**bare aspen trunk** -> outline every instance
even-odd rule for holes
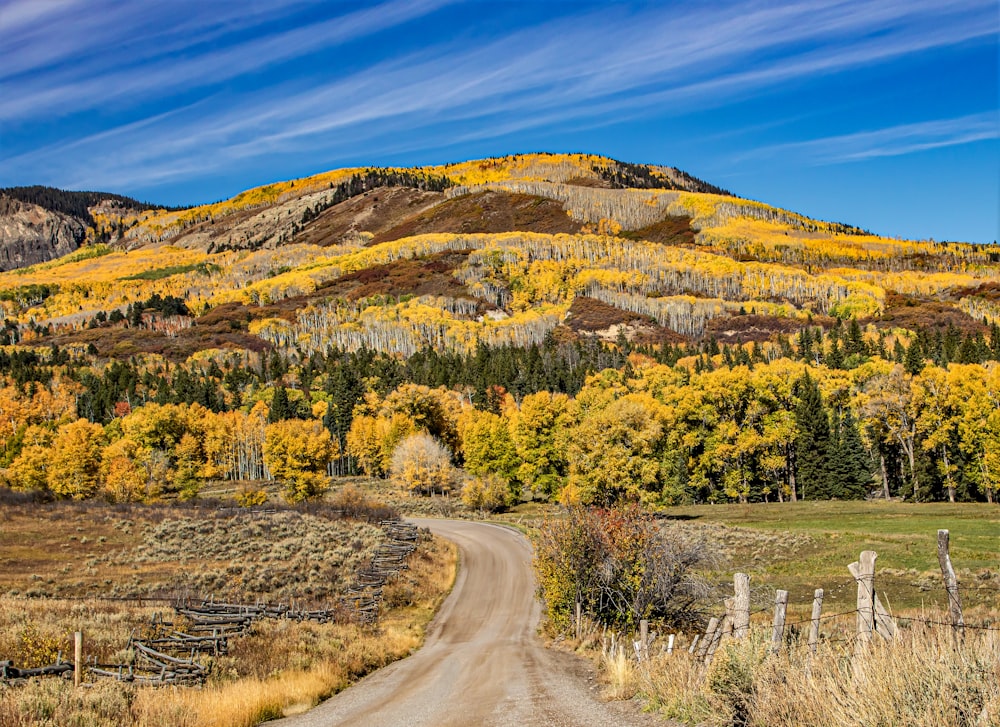
[[[648,629],[648,620],[642,619],[640,622],[640,657],[642,661],[648,661],[649,632]]]
[[[796,502],[798,498],[796,477],[791,447],[788,447],[788,453],[786,456],[786,460],[788,464],[788,475],[791,501]]]
[[[943,444],[941,448],[942,461],[944,465],[949,503],[955,503],[956,489],[952,475],[946,447]]]

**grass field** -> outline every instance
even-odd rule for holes
[[[312,512],[284,509],[262,515],[228,515],[212,507],[122,507],[99,503],[37,502],[9,497],[0,505],[0,659],[12,659],[19,668],[54,663],[57,653],[71,654],[72,631],[85,632],[85,657],[96,657],[100,663],[122,663],[131,657],[125,648],[130,634],[144,634],[155,611],[171,613],[168,602],[146,600],[149,595],[209,595],[249,603],[259,598],[329,607],[383,537],[379,528],[366,520],[382,518],[385,507],[354,502],[360,519],[346,517],[342,510],[315,508]],[[231,640],[229,655],[199,658],[212,663],[211,677],[202,689],[153,689],[103,680],[84,690],[74,690],[71,682],[57,678],[34,679],[22,686],[0,685],[0,725],[14,727],[46,725],[214,727],[245,727],[309,707],[367,673],[411,653],[422,642],[424,630],[454,581],[457,557],[452,543],[428,537],[408,560],[409,567],[384,587],[381,618],[376,628],[349,623],[262,621],[245,637]],[[144,597],[142,602],[113,600],[124,595]]]
[[[972,613],[1000,612],[1000,506],[977,503],[912,503],[875,501],[807,501],[794,503],[703,505],[665,508],[657,513],[665,530],[684,538],[703,538],[718,548],[722,560],[709,577],[724,590],[736,571],[749,573],[757,607],[762,609],[773,600],[774,589],[789,590],[789,613],[809,612],[815,588],[825,589],[824,611],[830,613],[855,607],[857,586],[846,567],[864,550],[877,551],[876,586],[882,601],[895,612],[948,607],[937,557],[937,529],[949,529],[951,559],[958,575],[964,607]],[[530,533],[544,518],[558,517],[561,510],[552,504],[524,503],[497,517]]]
[[[852,606],[856,597],[856,586],[846,567],[863,550],[877,551],[876,587],[893,610],[947,606],[937,555],[937,529],[950,530],[951,558],[958,574],[964,603],[969,607],[1000,608],[1000,507],[977,504],[809,501],[783,504],[715,505],[669,508],[663,513],[669,522],[698,527],[724,545],[727,572],[743,571],[751,574],[753,584],[789,590],[789,608],[811,603],[814,588],[826,589],[825,609]]]
[[[679,723],[701,727],[845,727],[849,725],[905,725],[909,727],[961,727],[1000,725],[1000,507],[980,504],[920,504],[873,502],[803,502],[782,504],[724,505],[669,508],[660,513],[663,531],[681,538],[699,538],[717,546],[723,558],[707,576],[717,585],[716,596],[732,595],[732,572],[743,571],[751,575],[753,615],[748,639],[723,638],[710,665],[687,651],[695,632],[681,633],[674,654],[661,653],[662,639],[645,662],[638,663],[624,652],[605,652],[601,628],[585,627],[583,640],[566,642],[599,662],[609,699],[645,698],[648,709]],[[897,617],[897,637],[889,642],[876,637],[867,649],[855,645],[857,587],[846,566],[867,549],[877,551],[876,586],[880,598]],[[936,550],[938,528],[950,530],[951,556],[958,574],[967,628],[957,649]],[[771,654],[771,623],[775,590],[789,590],[788,621],[778,655]],[[805,640],[813,592],[818,586],[826,590],[818,650],[814,655]],[[559,511],[531,505],[507,516],[530,526]],[[714,597],[702,606],[706,616],[723,616],[722,600]]]
[[[262,517],[213,507],[173,506],[119,506],[96,502],[55,502],[25,502],[0,506],[0,594],[69,598],[102,597],[202,597],[215,594],[248,599],[321,601],[341,592],[362,562],[370,558],[382,535],[377,525],[286,508]]]

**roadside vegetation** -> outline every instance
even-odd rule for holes
[[[770,655],[770,629],[753,628],[747,638],[722,642],[709,666],[683,650],[670,655],[654,655],[647,663],[609,670],[614,690],[623,697],[641,693],[656,712],[686,724],[702,727],[836,727],[852,725],[906,725],[910,727],[945,727],[986,726],[1000,723],[1000,639],[995,631],[970,633],[961,648],[956,648],[949,629],[916,627],[904,630],[896,640],[887,644],[876,643],[859,655],[842,646],[830,645],[813,655],[805,644],[794,640],[780,655]],[[947,614],[926,610],[925,616],[947,622]]]
[[[154,617],[173,619],[172,598],[216,596],[242,602],[295,600],[299,607],[335,606],[347,583],[377,545],[379,530],[365,518],[381,518],[388,509],[347,492],[332,498],[339,508],[249,510],[183,507],[118,506],[95,503],[5,503],[0,518],[0,549],[5,561],[0,599],[0,655],[24,669],[72,659],[72,633],[79,630],[85,633],[85,657],[101,663],[129,663],[128,638],[150,631]],[[411,653],[421,644],[425,627],[452,585],[457,558],[452,544],[427,538],[408,560],[408,568],[383,588],[381,616],[373,627],[342,620],[326,623],[267,619],[256,622],[248,636],[230,638],[226,655],[198,655],[199,662],[210,665],[210,677],[203,688],[149,688],[104,679],[76,691],[69,680],[51,677],[33,679],[21,685],[0,685],[0,724],[13,727],[45,725],[243,727],[307,709],[367,673]]]
[[[791,503],[667,508],[655,517],[627,510],[577,510],[536,518],[536,567],[547,610],[546,629],[553,637],[599,663],[610,699],[644,698],[651,710],[686,724],[713,726],[747,725],[764,726],[885,724],[977,726],[996,724],[1000,713],[1000,545],[1000,512],[995,507],[872,502]],[[846,567],[863,550],[876,550],[875,589],[897,622],[896,638],[887,641],[877,638],[865,650],[857,647],[856,583]],[[739,571],[751,575],[750,628],[746,638],[724,637],[711,658],[692,641],[704,637],[709,617],[723,617],[722,599],[733,596],[733,573]],[[953,632],[936,549],[937,529],[949,529],[966,625],[960,643]],[[776,589],[788,590],[787,627],[777,653],[773,653],[771,625]],[[816,653],[806,643],[815,588],[824,588],[823,617]],[[637,659],[631,642],[639,638],[639,619],[646,619],[655,638],[644,659]],[[582,620],[576,621],[576,601],[580,601]],[[672,653],[666,653],[668,636],[674,638]]]

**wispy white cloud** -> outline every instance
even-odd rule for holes
[[[899,156],[934,149],[1000,138],[1000,112],[990,111],[960,117],[897,125],[891,127],[763,147],[745,155],[742,160],[789,156],[804,160],[813,164],[828,164],[854,162],[880,157]]]
[[[23,18],[30,4],[19,1],[8,30],[0,13],[0,45],[8,33],[20,49],[13,67],[0,70],[0,119],[23,124],[49,113],[75,113],[112,102],[145,114],[99,132],[7,153],[6,167],[39,169],[64,184],[80,186],[137,186],[217,170],[258,157],[307,151],[315,158],[335,158],[368,143],[400,147],[400,136],[420,137],[405,144],[432,148],[454,139],[483,139],[564,123],[598,125],[640,115],[684,114],[714,108],[817,75],[838,73],[935,48],[994,38],[998,31],[994,0],[974,0],[958,3],[927,0],[869,2],[804,0],[780,4],[610,6],[524,28],[480,44],[443,38],[416,51],[377,54],[370,63],[343,75],[331,69],[305,82],[273,78],[248,91],[219,90],[218,83],[287,63],[308,62],[310,54],[430,14],[443,3],[394,1],[343,16],[261,34],[258,27],[282,16],[275,6],[251,4],[259,13],[251,18],[226,13],[241,3],[211,4],[213,15],[204,17],[191,4],[186,33],[160,32],[159,48],[139,50],[135,62],[111,65],[92,45],[107,39],[108,30],[102,26],[93,42],[75,33],[65,47],[82,61],[37,49],[40,41]],[[113,5],[118,34],[149,27],[149,19],[130,15],[127,7]],[[145,111],[141,100],[187,91],[182,105]],[[256,30],[247,41],[232,41],[248,28]],[[69,5],[67,15],[79,17],[80,7]],[[229,40],[216,49],[212,38]]]
[[[189,92],[200,87],[219,83],[295,59],[302,58],[318,50],[360,38],[422,16],[444,4],[443,0],[395,0],[336,18],[304,25],[221,48],[211,47],[211,42],[222,32],[215,17],[213,24],[181,32],[176,28],[162,46],[152,38],[142,45],[144,49],[155,49],[154,56],[131,56],[127,65],[96,69],[85,63],[70,63],[49,74],[38,79],[30,77],[13,80],[8,88],[7,102],[0,109],[0,119],[16,120],[43,113],[65,115],[128,99],[131,104],[153,97],[162,97],[178,91]],[[236,26],[226,23],[227,32],[231,33],[244,29],[250,19],[263,20],[259,15],[239,16],[240,23]],[[64,47],[56,56],[45,60],[66,59]],[[199,47],[199,51],[188,55],[183,51]],[[44,60],[36,57],[32,62],[37,67]],[[63,44],[50,44],[47,48],[60,48]],[[101,56],[97,63],[106,63],[107,57]],[[128,18],[121,18],[123,25],[128,26]]]

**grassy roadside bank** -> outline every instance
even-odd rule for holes
[[[248,636],[231,640],[229,654],[213,658],[211,677],[203,688],[142,688],[105,680],[75,691],[70,682],[57,678],[34,679],[22,686],[0,686],[0,724],[11,727],[81,725],[97,727],[249,727],[264,720],[303,711],[366,674],[414,651],[422,642],[426,627],[455,580],[456,550],[447,540],[427,539],[409,559],[409,568],[384,588],[383,612],[377,627],[286,621],[260,621]],[[35,524],[8,511],[0,525],[0,543],[29,542],[32,526],[41,540],[55,530],[65,542],[72,533],[74,548],[47,548],[32,544],[36,557],[21,562],[22,568],[7,584],[7,595],[0,596],[0,658],[12,658],[19,667],[54,662],[57,651],[71,655],[71,633],[77,629],[86,633],[86,654],[105,662],[128,658],[122,652],[132,630],[148,624],[154,612],[168,608],[166,604],[143,605],[85,597],[90,583],[104,583],[103,571],[76,580],[73,568],[64,572],[81,540],[93,549],[91,570],[101,571],[108,562],[116,569],[124,567],[108,553],[128,552],[144,539],[137,525],[132,534],[112,533],[101,528],[93,510],[79,520],[71,518],[72,510],[59,508],[57,521],[38,518],[39,510],[31,511]],[[368,523],[336,522],[350,550],[366,551]],[[212,556],[200,561],[196,542],[188,558],[169,567],[171,577],[212,565]],[[80,597],[52,598],[28,597],[23,594],[26,582],[60,593],[83,589]],[[314,525],[321,536],[329,536],[329,524],[305,518],[294,522],[307,530]],[[163,517],[146,524],[138,510],[128,518],[151,532],[162,525]],[[141,576],[164,578],[159,568],[140,568]],[[310,532],[298,533],[308,543]],[[98,530],[109,533],[102,542]],[[259,536],[266,539],[266,527]]]

